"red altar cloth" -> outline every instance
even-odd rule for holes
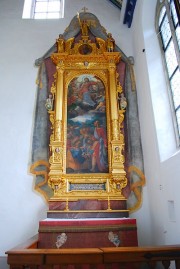
[[[107,247],[111,247],[115,246],[113,242],[109,240],[109,232],[112,232],[114,237],[115,235],[119,241],[119,246],[138,246],[137,235],[137,231],[136,220],[128,218],[100,219],[49,219],[49,218],[39,222],[39,248],[56,248],[57,237],[63,233],[66,233],[67,237],[67,241],[63,244],[62,248],[76,248]]]

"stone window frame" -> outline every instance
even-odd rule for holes
[[[172,115],[174,126],[175,134],[178,148],[180,145],[180,117],[178,120],[176,115],[178,111],[180,114],[180,104],[179,102],[175,109],[175,106],[173,96],[173,90],[171,86],[171,81],[173,77],[176,72],[172,72],[175,73],[169,77],[168,71],[167,60],[166,62],[165,53],[166,52],[168,45],[165,49],[163,42],[161,27],[161,24],[163,20],[166,15],[167,15],[168,20],[171,33],[171,36],[168,43],[171,39],[174,45],[174,49],[177,60],[177,65],[175,69],[178,73],[180,69],[180,46],[178,43],[177,37],[175,31],[175,26],[172,17],[171,13],[170,4],[177,0],[158,0],[157,3],[156,11],[155,24],[157,34],[159,41],[161,52],[162,58],[165,74],[165,78],[167,82],[167,90],[172,113]],[[161,17],[161,13],[164,7],[166,9],[164,16]],[[180,27],[179,22],[177,26],[178,27]],[[161,23],[159,23],[160,19],[161,18],[161,22]]]
[[[64,4],[65,0],[24,0],[24,6],[22,19],[57,19],[64,18]],[[53,2],[59,2],[60,4],[58,10],[53,10],[51,11],[48,6]],[[47,4],[47,10],[43,10],[39,8],[38,9],[38,5]],[[53,14],[55,15],[57,16],[53,16]]]

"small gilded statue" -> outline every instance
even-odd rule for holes
[[[60,34],[58,39],[56,41],[57,48],[57,52],[60,53],[64,52],[65,41],[62,34]]]
[[[109,52],[113,52],[114,50],[115,45],[115,41],[114,38],[113,38],[111,33],[108,33],[106,43],[107,51]]]
[[[125,110],[127,106],[127,101],[125,95],[124,97],[124,93],[120,93],[122,94],[118,94],[118,98],[119,108],[121,110]]]
[[[54,110],[53,109],[53,98],[52,94],[49,94],[49,96],[46,100],[45,106],[48,111]]]
[[[88,36],[88,28],[89,26],[86,20],[82,20],[81,22],[80,18],[79,13],[77,13],[77,17],[79,22],[80,28],[81,26],[82,35],[84,36]]]

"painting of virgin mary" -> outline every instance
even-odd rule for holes
[[[106,122],[106,111],[105,88],[101,80],[97,77],[92,75],[87,74],[76,77],[69,83],[67,97],[67,139],[66,168],[66,173],[107,173],[108,171],[107,137]]]

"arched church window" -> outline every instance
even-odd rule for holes
[[[64,0],[26,0],[24,1],[23,18],[40,19],[56,19],[63,18],[64,16]]]
[[[180,144],[180,31],[179,18],[180,14],[178,14],[179,10],[179,0],[159,0],[157,8],[157,29],[160,42],[162,48],[162,52],[165,69],[166,73],[166,77],[168,81],[167,86],[168,84],[169,95],[172,111],[173,118],[175,129],[176,137],[177,135],[178,144]]]

